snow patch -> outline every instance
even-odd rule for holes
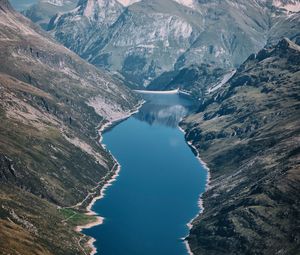
[[[195,1],[193,0],[173,0],[176,2],[180,4],[188,7],[194,9],[195,7]]]
[[[117,0],[118,2],[124,6],[126,6],[126,7],[138,2],[142,1],[140,0]]]
[[[215,85],[209,88],[208,89],[207,93],[209,94],[215,91],[220,88],[230,80],[236,72],[236,70],[232,70],[231,72],[226,74],[227,75],[224,75],[223,79]]]
[[[68,2],[69,1],[59,0],[44,0],[41,2],[47,3],[58,6],[63,6],[64,4],[64,2]]]
[[[298,0],[290,0],[286,1],[278,0],[273,0],[273,4],[275,7],[282,8],[290,12],[300,12],[300,1]]]
[[[94,11],[94,1],[88,1],[86,7],[84,11],[84,16],[89,17],[91,17],[93,15]]]

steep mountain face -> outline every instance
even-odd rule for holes
[[[186,92],[193,96],[195,98],[204,98],[207,92],[207,88],[215,85],[219,80],[227,74],[227,70],[210,65],[200,64],[202,65],[193,65],[181,69],[176,71],[166,72],[161,75],[151,82],[147,88],[150,90],[171,90],[179,88],[181,91]]]
[[[62,14],[58,14],[54,17],[52,19],[49,24],[49,29],[53,29],[54,25],[61,27],[56,32],[56,37],[64,41],[64,45],[75,52],[89,60],[93,57],[94,53],[89,50],[95,46],[95,51],[103,46],[105,38],[105,34],[109,33],[108,29],[118,18],[123,11],[124,7],[116,1],[94,0],[86,1],[88,0],[81,0],[76,9],[68,13]]]
[[[187,131],[186,138],[195,146],[195,151],[208,165],[210,169],[211,179],[208,190],[203,196],[204,210],[193,222],[193,226],[187,239],[194,254],[265,254],[298,254],[300,246],[299,226],[300,226],[299,208],[300,176],[300,152],[299,148],[300,134],[300,47],[287,39],[283,39],[277,46],[265,48],[258,53],[251,55],[230,80],[220,89],[208,96],[195,115],[189,117],[181,124]]]
[[[78,0],[39,0],[37,3],[31,6],[23,12],[24,15],[29,18],[34,22],[36,23],[44,29],[47,30],[50,19],[58,13],[65,12],[72,10],[77,6]]]
[[[285,36],[295,41],[299,36],[299,26],[300,14],[291,10],[293,5],[297,11],[298,2],[279,2],[253,0],[249,1],[240,0],[224,1],[215,0],[211,1],[181,1],[163,0],[121,2],[105,0],[81,0],[76,10],[54,17],[50,23],[49,28],[56,39],[96,66],[106,68],[112,72],[120,74],[129,85],[142,86],[147,86],[159,77],[177,73],[183,68],[189,68],[194,65],[209,65],[213,68],[229,70],[238,66],[252,53],[258,51],[267,43],[277,42],[281,37]],[[108,12],[110,17],[105,23],[103,18]],[[102,6],[101,12],[97,11],[98,6]]]
[[[151,82],[147,88],[151,90],[171,90],[179,88],[181,91],[185,91],[195,98],[203,99],[204,98],[208,88],[214,86],[224,78],[219,77],[226,77],[227,73],[228,73],[226,69],[218,68],[214,66],[206,64],[202,64],[200,65],[192,65],[188,67],[176,71],[166,72],[161,75]]]
[[[88,60],[96,66],[105,67],[113,71],[117,71],[121,73],[127,81],[137,84],[148,83],[156,74],[158,70],[168,70],[170,65],[173,65],[182,52],[189,46],[192,35],[192,26],[184,19],[171,13],[180,13],[182,6],[170,0],[164,1],[149,1],[139,2],[125,8],[116,1],[101,0],[96,1],[99,5],[106,6],[108,9],[102,8],[105,13],[112,12],[116,13],[111,22],[103,24],[98,21],[102,16],[98,13],[94,16],[87,15],[86,6],[93,1],[84,1],[80,6],[80,10],[71,14],[66,14],[54,19],[51,28],[57,39]],[[108,3],[115,6],[121,6],[116,10],[111,7]],[[73,27],[77,28],[80,27],[78,31],[73,32]],[[70,39],[71,33],[73,34],[73,39]],[[80,43],[73,43],[81,39]],[[146,80],[145,81],[145,76],[149,76]]]
[[[85,206],[96,195],[105,181],[115,170],[115,162],[109,153],[96,142],[96,127],[110,121],[116,120],[127,115],[129,111],[135,107],[137,100],[126,87],[113,80],[109,75],[92,66],[64,47],[58,44],[35,25],[12,9],[6,0],[0,0],[0,114],[1,118],[0,129],[0,254],[85,254],[89,251],[86,245],[87,238],[73,231],[76,225],[87,223],[94,219],[83,214]]]

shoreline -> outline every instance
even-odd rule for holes
[[[195,150],[196,155],[195,156],[202,166],[203,166],[207,173],[206,180],[205,190],[204,192],[200,194],[198,201],[199,212],[186,224],[190,232],[193,226],[192,224],[195,219],[204,211],[203,201],[202,197],[203,195],[210,187],[209,182],[210,184],[211,177],[210,170],[207,165],[201,158],[196,148],[192,143],[193,142],[187,141],[185,138],[186,132],[178,123],[178,127],[180,131],[184,134],[184,138],[189,147],[192,148],[193,154]],[[189,235],[189,233],[187,236],[182,238],[186,247],[187,251],[189,255],[194,255],[188,242],[186,239]]]
[[[147,90],[133,90],[134,92],[144,94],[179,94],[179,89],[175,89],[173,90],[163,91]]]
[[[82,233],[82,230],[87,229],[103,224],[105,219],[92,210],[93,205],[100,199],[104,198],[106,191],[117,179],[121,170],[121,166],[113,155],[110,151],[108,151],[110,155],[115,163],[111,169],[108,173],[114,172],[112,176],[108,176],[109,178],[102,187],[96,187],[93,189],[100,188],[100,192],[100,194],[94,197],[89,203],[86,207],[86,215],[96,216],[96,220],[87,224],[81,226],[77,226],[74,231],[76,231],[86,236],[86,235]],[[98,136],[97,141],[105,150],[107,145],[102,144],[103,138],[103,133],[114,127],[116,125],[125,120],[129,118],[134,114],[138,112],[145,102],[145,100],[142,100],[136,105],[134,110],[129,111],[122,117],[118,119],[107,121],[109,120],[104,120],[105,123],[100,124],[97,128]],[[205,191],[199,196],[198,204],[199,212],[186,224],[189,230],[192,228],[192,222],[204,211],[202,196],[207,190],[210,186],[209,187],[210,179],[210,170],[207,165],[200,157],[199,153],[194,145],[189,141],[185,140],[186,142],[193,152],[200,163],[204,168],[207,171]],[[89,255],[94,255],[97,253],[97,249],[94,244],[97,240],[90,236],[89,239],[85,244],[91,248]],[[187,236],[182,238],[187,251],[189,255],[194,255],[191,249],[187,240],[186,240],[189,234]],[[178,124],[178,128],[185,136],[186,131]]]
[[[103,224],[105,218],[100,216],[94,211],[92,209],[93,205],[95,204],[97,200],[104,198],[107,188],[111,186],[114,181],[115,181],[119,175],[121,168],[121,166],[109,150],[108,152],[112,158],[115,163],[107,174],[109,174],[114,171],[113,175],[106,181],[102,187],[97,186],[95,189],[100,188],[100,194],[94,197],[89,203],[86,208],[86,215],[92,216],[96,216],[96,220],[87,224],[80,226],[76,226],[75,231],[82,234],[86,237],[86,235],[82,233],[82,230],[87,229]],[[129,118],[134,114],[138,112],[145,102],[146,101],[142,100],[134,107],[134,109],[123,114],[125,115],[118,119],[108,121],[102,124],[97,127],[98,136],[96,139],[99,144],[106,150],[105,144],[102,144],[103,138],[103,133],[114,126],[123,121]],[[88,237],[90,238],[86,244],[92,249],[89,255],[94,255],[97,253],[97,249],[94,244],[97,240],[92,237]],[[102,177],[105,178],[106,176]],[[90,194],[86,195],[89,196]]]

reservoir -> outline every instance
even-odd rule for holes
[[[207,173],[186,143],[183,134],[178,127],[179,121],[194,108],[192,102],[176,94],[168,95],[148,94],[143,96],[146,102],[139,112],[129,118],[103,134],[103,142],[121,165],[121,171],[115,182],[107,189],[105,197],[94,204],[93,211],[105,218],[103,224],[83,231],[96,239],[95,245],[97,249],[97,254],[106,255],[187,255],[187,248],[182,240],[189,232],[187,225],[196,215],[200,210],[198,204],[200,194],[205,191]]]

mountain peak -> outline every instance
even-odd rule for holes
[[[238,71],[244,70],[250,65],[252,65],[253,61],[258,62],[259,62],[271,57],[285,56],[288,54],[294,54],[296,50],[296,52],[300,53],[300,46],[295,43],[287,38],[283,37],[278,43],[271,46],[266,46],[256,54],[254,54],[250,55],[246,61],[239,67]]]
[[[193,0],[173,0],[176,2],[180,4],[188,7],[193,9],[194,7],[195,9],[195,1]]]
[[[87,17],[92,20],[98,21],[102,23],[108,24],[112,24],[115,21],[122,11],[123,6],[118,2],[120,1],[112,0],[87,0],[83,2],[79,2],[79,5],[81,5],[83,9],[83,15]]]

